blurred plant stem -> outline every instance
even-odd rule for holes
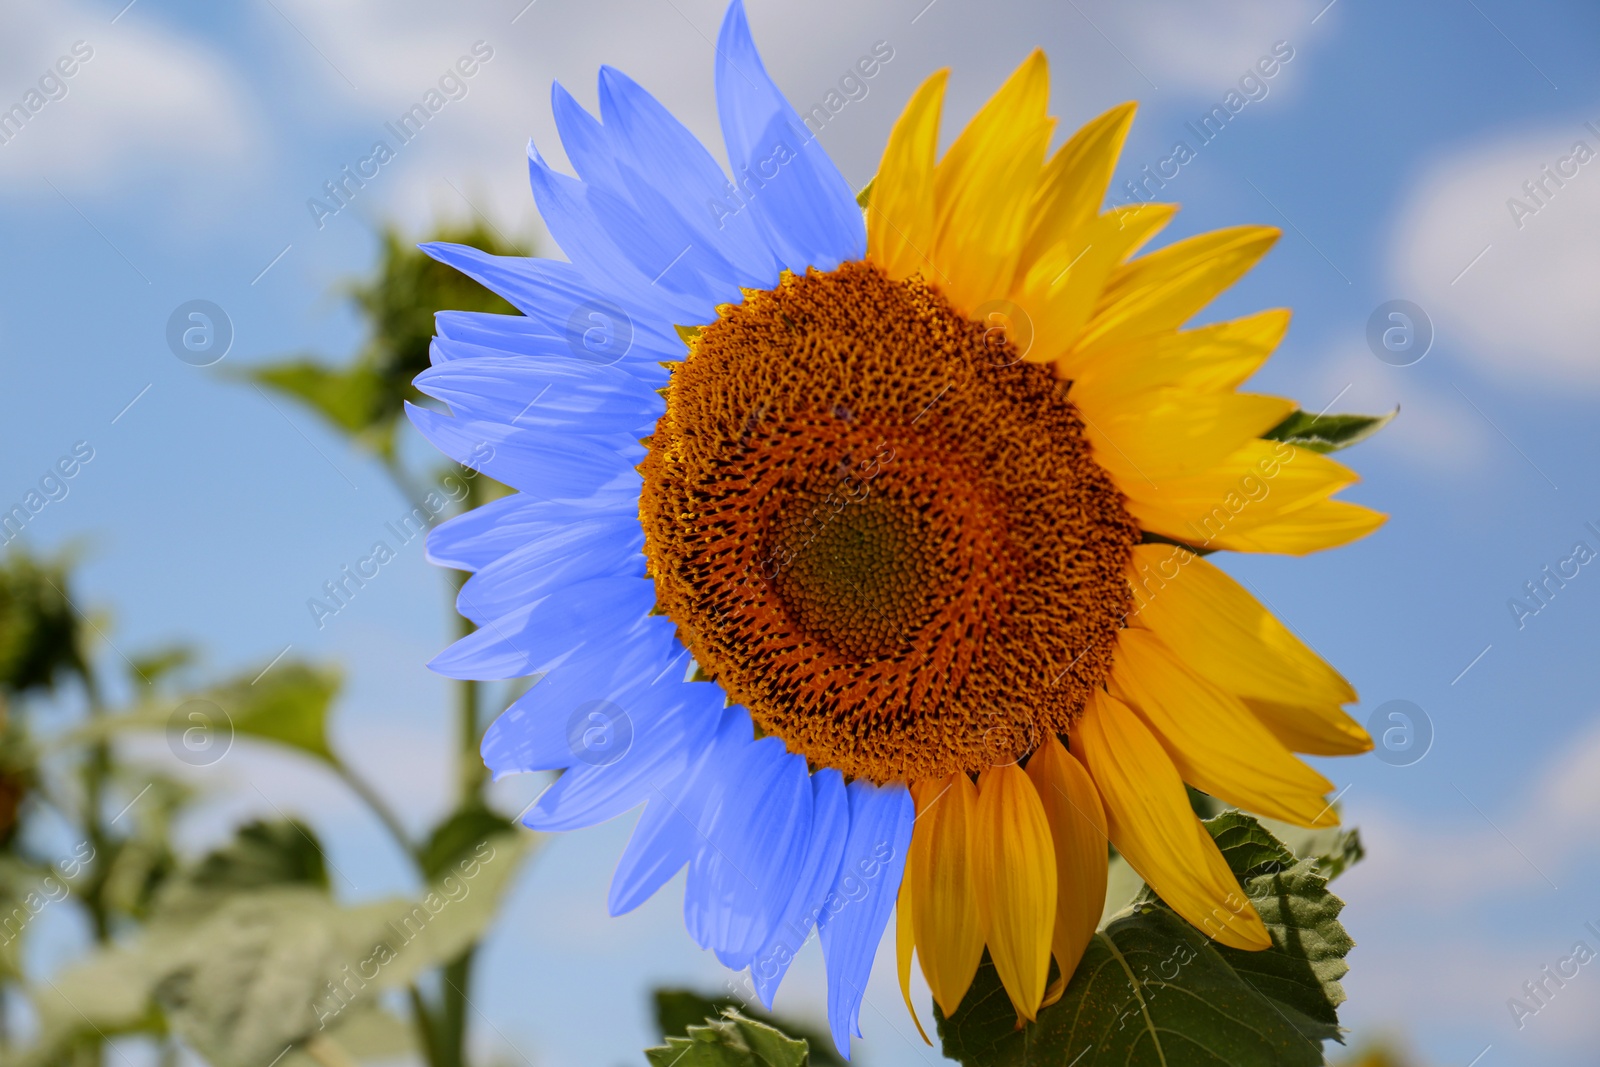
[[[458,733],[460,749],[458,789],[460,806],[465,807],[479,802],[488,777],[480,753],[481,732],[479,707],[480,687],[477,681],[463,680],[458,683]],[[463,637],[473,633],[473,622],[456,610],[456,599],[469,576],[467,572],[453,571],[452,575],[452,593],[448,611],[456,619],[456,632]],[[473,477],[464,480],[466,495],[462,505],[463,513],[486,503],[485,478]]]
[[[302,355],[248,370],[254,382],[306,404],[355,443],[374,453],[402,498],[416,507],[430,496],[430,479],[417,477],[402,460],[397,443],[406,401],[424,402],[411,380],[429,365],[434,313],[442,308],[516,315],[516,309],[469,279],[432,260],[392,229],[383,234],[382,255],[376,275],[346,290],[369,326],[368,340],[352,362],[337,367]],[[413,982],[407,990],[419,1043],[430,1067],[465,1067],[469,984],[476,951],[475,943],[442,966],[433,990]],[[484,810],[488,776],[479,752],[483,727],[481,683],[464,679],[454,683],[455,808],[433,831],[444,835],[453,821]],[[441,846],[430,838],[413,839],[388,804],[342,760],[335,760],[336,772],[375,814],[427,882]],[[530,250],[509,243],[481,225],[439,232],[435,240],[465,244],[499,255],[526,255]],[[459,509],[467,512],[493,499],[498,489],[477,471],[467,470],[460,478],[467,488]],[[453,571],[449,585],[453,633],[463,637],[474,631],[473,623],[455,611],[455,602],[469,574]]]
[[[87,838],[96,860],[90,869],[89,883],[82,892],[96,939],[101,944],[109,943],[112,930],[105,895],[111,869],[109,836],[102,822],[105,792],[112,769],[111,745],[109,739],[101,739],[90,746],[89,754],[83,768],[84,802],[83,823]],[[84,673],[83,680],[87,696],[88,712],[91,721],[103,720],[106,712],[93,671]]]
[[[404,825],[394,811],[375,789],[340,757],[335,756],[333,766],[336,773],[343,782],[369,809],[383,825],[403,852],[420,867],[417,849]]]

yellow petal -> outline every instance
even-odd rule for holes
[[[954,1013],[972,981],[981,960],[984,942],[968,838],[978,801],[976,788],[964,772],[945,779],[922,781],[913,790],[918,810],[905,877],[914,897],[913,926],[918,956],[935,1000],[946,1017]]]
[[[908,889],[908,882],[903,878],[896,908],[896,931],[897,973],[905,1005],[922,1039],[931,1046],[932,1043],[921,1024],[912,1000],[910,979],[912,957],[914,949],[912,896]]]
[[[1333,786],[1328,780],[1295,757],[1238,699],[1215,686],[1186,666],[1149,630],[1132,627],[1120,631],[1110,680],[1110,692],[1132,708],[1158,737],[1184,781],[1237,807],[1304,827],[1337,826],[1338,818],[1325,798]]]
[[[1290,312],[1285,309],[1273,309],[1231,321],[1216,323],[1190,330],[1148,335],[1074,354],[1073,392],[1091,387],[1108,400],[1124,400],[1154,388],[1169,387],[1196,394],[1221,393],[1236,389],[1262,366],[1279,345],[1290,323]]]
[[[1291,705],[1248,697],[1242,700],[1263,724],[1291,751],[1312,755],[1331,756],[1356,755],[1373,750],[1374,744],[1369,732],[1336,705]]]
[[[1229,393],[1206,395],[1180,389],[1158,388],[1128,397],[1108,397],[1091,385],[1081,388],[1075,382],[1070,395],[1083,416],[1096,456],[1122,481],[1143,479],[1158,485],[1165,481],[1207,471],[1284,420],[1298,407],[1294,401],[1266,395]]]
[[[1098,691],[1093,692],[1070,736],[1071,751],[1083,761],[1104,801],[1110,839],[1132,867],[1176,912],[1215,940],[1241,950],[1267,949],[1272,943],[1255,909],[1243,893],[1216,846],[1192,812],[1181,778],[1158,740],[1132,711],[1115,698]]]
[[[1049,823],[1057,870],[1057,911],[1051,946],[1064,982],[1070,979],[1096,929],[1104,907],[1107,884],[1109,838],[1101,800],[1092,780],[1080,762],[1052,735],[1031,755],[1026,772],[1034,785]]]
[[[1273,552],[1299,556],[1346,544],[1371,534],[1387,520],[1385,514],[1349,502],[1337,500],[1319,500],[1301,509],[1289,511],[1276,520],[1242,530],[1232,539],[1240,551]]]
[[[1131,101],[1110,109],[1083,127],[1055,153],[1042,172],[1029,214],[1028,232],[1017,268],[1023,273],[1047,251],[1098,216],[1118,158],[1138,105]]]
[[[1275,242],[1280,232],[1272,227],[1243,226],[1203,234],[1180,241],[1124,265],[1113,274],[1090,323],[1078,344],[1086,350],[1140,335],[1163,332],[1181,326],[1256,263]]]
[[[1326,501],[1334,492],[1359,480],[1353,472],[1326,456],[1281,442],[1254,439],[1205,472],[1159,480],[1119,477],[1117,482],[1127,498],[1128,511],[1144,529],[1201,548],[1303,554],[1362,536],[1382,522],[1384,517],[1353,505]],[[1351,510],[1353,518],[1318,525],[1324,503]],[[1107,457],[1105,463],[1113,467],[1117,460]]]
[[[1057,878],[1050,826],[1037,793],[1025,772],[1015,764],[990,768],[982,773],[971,844],[980,917],[989,950],[1001,981],[1018,1014],[1033,1021],[1045,992],[1057,904]]]
[[[1034,340],[1027,357],[1034,362],[1057,362],[1058,376],[1066,380],[1074,379],[1077,366],[1071,354],[1114,269],[1165,226],[1177,211],[1175,205],[1142,203],[1116,207],[1102,214],[1041,254],[1018,282],[1014,298],[1032,321]]]
[[[1372,749],[1372,738],[1339,706],[1359,699],[1352,686],[1231,577],[1204,559],[1180,547],[1154,544],[1134,547],[1128,571],[1137,606],[1129,622],[1154,632],[1179,659],[1222,689],[1239,696],[1290,750],[1318,755],[1356,754]]]
[[[1048,116],[1048,70],[1043,51],[1035,50],[967,125],[935,169],[936,210],[934,260],[937,280],[950,300],[965,313],[974,314],[987,302],[1009,298],[1027,217],[1055,121]]]
[[[948,69],[937,71],[923,82],[892,129],[874,182],[868,210],[868,254],[891,278],[902,279],[920,270],[936,281],[927,261],[933,250],[935,208],[934,179],[941,108],[948,75]]]

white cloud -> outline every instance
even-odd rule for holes
[[[1586,164],[1566,163],[1567,178],[1556,172],[1581,140],[1592,154],[1600,153],[1600,136],[1577,122],[1473,146],[1443,159],[1422,177],[1403,211],[1391,259],[1402,295],[1424,306],[1434,321],[1440,344],[1464,343],[1466,353],[1493,374],[1512,381],[1600,387],[1600,359],[1595,359],[1595,338],[1600,335],[1600,300],[1595,300],[1593,279],[1600,273],[1600,154]]]
[[[470,210],[463,198],[507,229],[536,228],[522,148],[530,136],[551,159],[563,159],[549,111],[549,83],[558,79],[587,106],[594,107],[597,69],[607,63],[625,71],[657,96],[719,155],[721,143],[713,90],[713,46],[726,0],[689,0],[642,6],[623,0],[576,5],[470,0],[444,7],[419,2],[280,0],[285,15],[328,60],[310,57],[305,67],[336,98],[349,98],[349,78],[374,120],[374,133],[422,95],[455,58],[479,39],[496,49],[463,100],[449,104],[384,174],[363,212],[391,213],[418,230],[440,214],[461,215]],[[897,11],[838,0],[798,6],[748,0],[752,28],[775,78],[801,109],[820,101],[847,69],[879,39],[896,51],[861,101],[849,105],[823,133],[823,140],[849,177],[862,181],[871,173],[887,131],[915,85],[940,64],[954,67],[944,133],[946,141],[1033,46],[1051,54],[1055,108],[1064,115],[1060,134],[1113,103],[1161,88],[1160,105],[1191,108],[1220,101],[1247,68],[1309,18],[1300,3],[1192,6],[1167,2],[1158,14],[1084,0],[1076,13],[1034,0],[1012,0],[983,11],[981,35],[974,36],[974,18],[955,7],[908,5]],[[262,17],[281,48],[311,55],[307,44],[277,16]],[[1274,94],[1288,90],[1281,74],[1270,86]],[[329,160],[332,175],[346,160]]]
[[[1233,3],[1201,5],[1164,0],[1158,4],[1113,9],[1123,27],[1132,34],[1145,59],[1162,74],[1166,89],[1190,90],[1219,98],[1236,87],[1239,78],[1264,57],[1270,57],[1274,43],[1285,42],[1294,56],[1309,45],[1309,16],[1304,5],[1297,3],[1244,4]],[[1271,85],[1274,93],[1280,84],[1275,77]]]
[[[1559,880],[1570,865],[1591,854],[1594,841],[1600,837],[1600,725],[1600,721],[1565,747],[1513,812],[1481,815],[1487,800],[1468,789],[1459,794],[1463,820],[1451,826],[1401,824],[1380,813],[1362,816],[1362,832],[1369,845],[1369,858],[1351,872],[1346,883],[1370,898],[1393,900],[1428,898],[1441,908],[1452,909],[1480,903],[1504,892],[1548,886],[1547,878]]]
[[[1600,970],[1591,962],[1520,1029],[1507,1003],[1512,997],[1526,998],[1522,983],[1539,980],[1543,966],[1557,964],[1580,938],[1594,948],[1598,942],[1584,924],[1600,918],[1583,886],[1593,877],[1592,855],[1600,830],[1600,724],[1599,720],[1562,749],[1519,800],[1498,806],[1469,785],[1461,797],[1444,785],[1457,817],[1448,823],[1396,818],[1398,813],[1368,810],[1352,795],[1351,816],[1360,826],[1368,857],[1340,879],[1336,890],[1349,904],[1343,916],[1359,946],[1345,983],[1351,998],[1347,1024],[1360,1030],[1386,1025],[1413,1029],[1421,1025],[1502,1047],[1507,1062],[1548,1062],[1559,1053],[1578,1063],[1593,1034],[1593,1013],[1600,1004]]]
[[[8,5],[0,15],[0,67],[15,80],[0,83],[0,106],[10,106],[79,39],[95,54],[67,83],[67,96],[42,106],[11,145],[0,145],[0,183],[27,196],[51,196],[46,177],[65,191],[113,192],[138,179],[168,182],[193,221],[216,214],[197,211],[274,161],[297,161],[297,143],[319,144],[308,132],[354,131],[346,149],[332,148],[303,195],[369,154],[385,125],[419,100],[476,40],[495,48],[495,58],[359,196],[350,213],[371,220],[393,217],[419,232],[441,216],[466,217],[479,209],[507,232],[540,232],[526,180],[524,144],[532,136],[554,159],[562,159],[548,105],[550,82],[558,79],[591,106],[598,66],[608,62],[636,77],[714,149],[720,144],[713,89],[713,45],[726,0],[683,0],[658,6],[607,0],[582,5],[474,0],[443,6],[416,0],[281,0],[249,11],[252,63],[234,65],[221,49],[136,5],[112,24],[110,9],[78,0],[46,5]],[[875,41],[888,40],[896,58],[825,130],[822,138],[850,178],[863,181],[872,171],[887,131],[916,83],[940,64],[954,67],[945,131],[948,139],[1033,46],[1050,53],[1062,134],[1110,104],[1140,96],[1156,107],[1184,111],[1220,100],[1252,62],[1307,21],[1299,3],[1187,5],[1166,0],[1154,15],[1103,0],[1084,0],[1066,14],[1044,0],[1009,0],[980,13],[953,4],[874,6],[839,0],[800,6],[750,0],[750,19],[775,77],[800,107],[816,104]],[[257,66],[271,79],[247,84]],[[1288,91],[1280,75],[1271,92]]]
[[[144,172],[193,174],[236,163],[246,156],[250,144],[248,112],[232,74],[217,55],[201,45],[129,15],[112,24],[104,9],[69,0],[58,4],[7,4],[0,12],[0,108],[24,107],[27,117],[13,116],[9,142],[0,146],[0,180],[14,192],[52,196],[44,177],[64,190],[114,191]]]

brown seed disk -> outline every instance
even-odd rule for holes
[[[673,369],[665,412],[648,444],[640,508],[658,601],[703,669],[749,710],[758,725],[816,764],[881,783],[968,772],[1022,757],[1043,737],[1064,731],[1109,670],[1114,639],[1131,602],[1123,569],[1139,533],[1109,475],[1095,463],[1078,414],[1051,369],[1023,362],[1001,335],[961,316],[920,278],[896,283],[863,261],[786,279],[774,292],[751,292],[697,334],[685,361]]]

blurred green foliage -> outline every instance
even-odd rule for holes
[[[284,659],[209,681],[190,681],[196,649],[179,643],[123,659],[134,699],[111,707],[90,651],[101,630],[80,614],[68,560],[39,558],[13,546],[0,569],[0,1067],[100,1067],[111,1037],[142,1034],[171,1063],[180,1043],[218,1067],[345,1067],[370,1059],[419,1058],[432,1067],[467,1067],[468,994],[476,949],[535,839],[486,805],[477,750],[484,724],[478,685],[460,682],[451,708],[458,744],[444,754],[460,779],[455,806],[415,836],[377,790],[352,769],[329,738],[342,676],[335,666]],[[427,365],[435,311],[457,309],[516,313],[504,301],[427,257],[396,230],[380,234],[380,260],[373,274],[341,290],[368,326],[367,339],[351,359],[338,364],[298,354],[245,371],[253,385],[307,405],[352,442],[379,455],[403,496],[414,483],[394,449],[404,401],[420,399],[410,380]],[[352,905],[339,901],[334,869],[312,827],[288,817],[248,822],[203,857],[184,857],[171,840],[174,820],[203,799],[186,776],[129,756],[128,740],[163,734],[179,761],[209,765],[237,744],[266,744],[305,760],[308,773],[332,774],[369,808],[414,869],[417,895]],[[90,947],[66,968],[45,976],[26,972],[23,946],[62,915],[80,919]],[[434,236],[507,255],[526,252],[481,226],[447,228]],[[498,490],[473,477],[465,508]],[[32,1020],[24,1035],[9,1028],[16,1017]]]
[[[656,1026],[671,1045],[672,1038],[689,1033],[691,1028],[736,1018],[774,1028],[793,1039],[797,1039],[809,1047],[809,1062],[816,1067],[845,1067],[846,1061],[835,1052],[831,1039],[824,1031],[814,1030],[803,1023],[775,1016],[731,996],[708,996],[686,989],[663,987],[652,991]]]
[[[64,678],[86,678],[87,670],[77,616],[67,595],[67,564],[63,561],[45,561],[17,552],[0,564],[0,692],[11,698],[34,691],[50,691]]]
[[[517,309],[468,278],[427,256],[392,228],[382,235],[382,255],[376,276],[347,287],[346,295],[371,328],[368,339],[353,360],[333,366],[318,357],[300,355],[245,372],[253,381],[305,405],[333,425],[384,457],[391,457],[404,402],[423,399],[411,384],[414,377],[428,367],[435,312],[444,309],[515,314]],[[497,255],[526,255],[529,251],[484,225],[444,228],[432,240],[469,245]]]

